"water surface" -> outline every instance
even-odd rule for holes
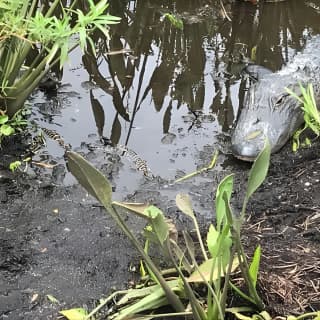
[[[111,14],[122,17],[121,23],[110,28],[111,41],[106,40],[99,32],[95,36],[95,43],[98,49],[98,55],[83,54],[78,50],[73,52],[61,75],[61,86],[56,94],[36,92],[31,101],[36,105],[34,116],[39,125],[58,131],[75,150],[85,143],[96,143],[101,135],[112,140],[113,145],[126,145],[146,161],[154,174],[169,179],[175,178],[178,169],[186,173],[194,171],[199,163],[199,154],[205,146],[213,146],[226,154],[218,160],[230,159],[228,145],[231,130],[243,101],[246,83],[241,76],[241,71],[247,61],[264,66],[274,71],[278,70],[302,49],[308,36],[320,32],[320,1],[308,1],[294,0],[277,3],[254,5],[249,2],[237,2],[224,6],[228,16],[223,14],[219,2],[182,0],[178,1],[138,1],[110,1]],[[117,178],[122,186],[133,184],[138,174],[130,161],[123,159],[124,164]],[[164,13],[173,13],[185,23],[183,30],[176,29],[168,20],[163,18]],[[61,157],[64,151],[54,142],[48,140],[48,152],[55,157]]]

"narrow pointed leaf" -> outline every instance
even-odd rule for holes
[[[260,245],[258,245],[254,253],[254,255],[251,264],[249,268],[249,273],[250,277],[253,282],[254,287],[256,287],[257,280],[259,271],[260,260],[261,256],[261,249]]]
[[[233,175],[228,175],[221,181],[217,189],[216,194],[215,206],[216,210],[217,228],[218,232],[220,230],[222,223],[224,223],[225,222],[227,218],[226,213],[226,204],[224,199],[223,198],[224,192],[225,194],[226,192],[228,201],[230,201],[232,191],[233,187]]]
[[[270,160],[271,148],[270,144],[268,140],[266,140],[264,148],[260,153],[254,163],[250,171],[249,175],[247,191],[246,196],[247,201],[251,196],[263,182],[265,179],[268,171],[269,165]]]

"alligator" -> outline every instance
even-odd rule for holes
[[[261,67],[262,73],[258,68],[248,67],[248,72],[254,74],[251,78],[255,79],[253,84],[248,90],[245,97],[243,106],[231,136],[231,150],[234,156],[242,160],[249,161],[253,161],[263,148],[266,138],[269,140],[272,154],[279,151],[286,143],[294,133],[304,122],[304,117],[300,102],[285,90],[288,88],[298,95],[301,96],[300,85],[306,87],[310,82],[313,86],[315,98],[318,107],[320,102],[320,35],[310,37],[303,51],[295,55],[291,62],[286,65],[279,71],[274,73]]]
[[[101,141],[104,147],[113,146],[114,151],[118,152],[122,156],[126,156],[134,164],[136,169],[142,172],[145,177],[152,179],[155,177],[148,166],[147,162],[138,155],[134,150],[130,149],[126,146],[118,144],[114,147],[110,139],[101,136]],[[28,148],[28,155],[23,159],[27,160],[30,156],[36,154],[38,150],[42,148],[45,144],[45,139],[42,132],[51,139],[57,142],[61,148],[63,148],[66,152],[72,150],[72,146],[68,143],[65,142],[63,138],[59,133],[54,130],[43,127],[39,127],[41,131],[40,135],[36,135],[33,139]]]

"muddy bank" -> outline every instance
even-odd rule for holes
[[[51,172],[45,171],[45,175],[11,174],[1,168],[0,189],[0,319],[56,319],[58,310],[78,306],[93,307],[96,300],[109,293],[114,288],[124,288],[135,275],[129,272],[130,265],[137,265],[138,258],[130,244],[94,199],[88,196],[78,184],[67,186],[50,183]],[[292,155],[289,146],[273,157],[268,178],[250,202],[244,239],[250,255],[256,243],[261,243],[263,251],[261,278],[261,289],[271,312],[284,314],[319,308],[320,254],[319,249],[319,193],[320,175],[317,143],[311,148]],[[188,225],[187,219],[179,213],[174,203],[175,193],[187,191],[191,194],[198,217],[204,230],[213,218],[213,199],[217,183],[228,173],[235,172],[236,178],[233,205],[235,209],[240,208],[249,164],[235,161],[229,156],[220,154],[217,167],[204,175],[186,181],[178,185],[171,185],[169,181],[157,177],[152,180],[143,178],[138,171],[134,174],[139,186],[133,193],[120,195],[116,191],[116,198],[134,201],[153,202],[169,214],[176,222],[180,230]],[[94,162],[109,178],[116,177],[121,167],[121,161],[114,161],[112,165],[98,165],[100,159],[96,157]],[[199,155],[198,163],[200,167],[211,160],[213,149],[208,145]],[[145,223],[129,216],[128,221],[137,232]],[[52,304],[45,295],[52,295],[60,301],[59,305]]]

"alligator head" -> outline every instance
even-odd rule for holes
[[[267,76],[251,86],[247,93],[242,110],[231,138],[231,148],[234,155],[238,158],[248,161],[253,161],[262,149],[266,138],[269,140],[273,153],[280,149],[300,126],[303,122],[303,113],[299,101],[286,92],[285,87],[289,88],[300,96],[300,91],[297,78],[292,76],[276,73]]]

